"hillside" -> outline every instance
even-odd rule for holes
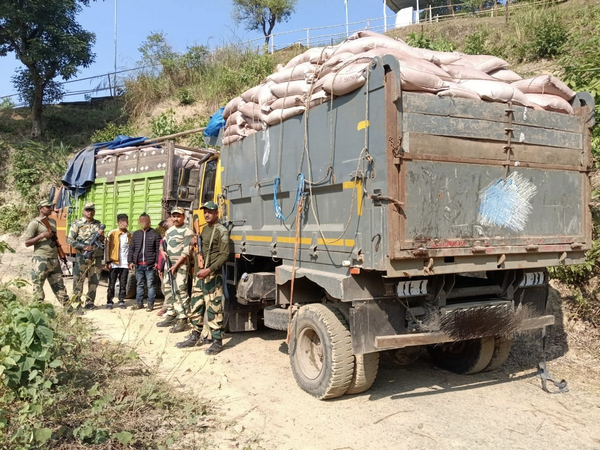
[[[46,105],[44,122],[45,136],[40,143],[32,143],[26,138],[30,127],[27,109],[0,109],[0,151],[10,157],[0,159],[4,166],[0,178],[0,232],[19,233],[28,217],[31,206],[50,184],[57,182],[72,152],[92,142],[109,140],[118,134],[157,136],[170,134],[204,125],[212,112],[246,89],[257,84],[284,62],[306,49],[299,45],[269,56],[230,46],[222,47],[212,54],[202,47],[194,47],[183,53],[159,50],[171,48],[160,33],[154,33],[152,39],[165,45],[154,46],[156,53],[147,53],[141,57],[160,62],[164,70],[140,73],[124,81],[127,88],[124,97],[90,105]],[[389,31],[390,36],[402,38],[414,46],[444,51],[459,51],[470,54],[492,54],[509,61],[512,69],[523,76],[554,73],[577,90],[600,94],[600,74],[597,66],[600,59],[600,5],[582,0],[571,0],[560,3],[549,2],[547,7],[525,7],[507,17],[468,17],[437,23],[427,23]],[[597,299],[597,251],[592,251],[585,266],[553,272],[554,276],[574,287],[573,296],[576,314],[598,325],[600,316],[600,303]],[[600,127],[596,127],[594,134],[594,154],[600,153]],[[200,136],[192,136],[183,143],[190,145],[204,145]]]

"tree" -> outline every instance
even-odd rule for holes
[[[265,45],[268,46],[272,31],[276,23],[284,21],[288,21],[291,15],[295,10],[297,0],[233,0],[234,6],[232,14],[235,21],[245,22],[247,30],[258,30],[262,31],[265,37]]]
[[[32,137],[36,138],[40,136],[42,131],[41,124],[44,101],[55,101],[61,99],[64,93],[60,85],[54,80],[57,76],[66,81],[76,75],[79,67],[89,67],[96,57],[91,50],[95,40],[95,34],[86,31],[74,20],[84,5],[88,6],[90,0],[0,0],[0,57],[13,52],[26,68],[17,70],[17,74],[13,80],[22,100],[29,102],[32,112]]]

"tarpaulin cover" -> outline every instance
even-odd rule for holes
[[[64,186],[73,196],[77,197],[85,192],[94,183],[96,170],[95,167],[95,155],[101,149],[116,149],[138,145],[149,139],[145,137],[131,137],[123,135],[119,135],[113,141],[93,144],[79,151],[69,163],[66,172],[61,181]]]
[[[224,128],[226,123],[223,117],[224,107],[222,107],[211,117],[204,131],[204,136],[209,137],[217,137],[221,128]]]

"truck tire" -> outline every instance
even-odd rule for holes
[[[292,370],[298,385],[304,390],[318,399],[327,399],[341,396],[346,392],[351,382],[354,369],[354,358],[352,354],[352,349],[350,333],[341,313],[335,308],[331,308],[322,304],[309,304],[299,309],[292,322],[289,351]]]
[[[379,363],[379,352],[360,355],[355,355],[355,359],[353,375],[349,386],[345,394],[356,394],[364,392],[370,388],[374,382],[378,373]]]
[[[474,374],[482,371],[490,364],[494,352],[495,340],[493,336],[430,346],[427,349],[435,364],[440,367],[458,374]]]
[[[136,293],[137,287],[136,282],[135,271],[130,270],[128,274],[127,283],[126,295],[126,299],[132,299],[136,298]]]
[[[497,336],[496,335],[495,340],[493,355],[490,362],[484,370],[485,371],[491,371],[495,370],[499,368],[505,363],[509,356],[512,345],[513,340],[509,338]]]
[[[289,310],[285,308],[282,308],[277,305],[273,305],[265,308],[263,312],[264,316],[264,325],[269,328],[283,331],[287,331],[288,327],[289,319]]]

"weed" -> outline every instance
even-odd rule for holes
[[[180,131],[175,116],[175,112],[171,108],[169,109],[150,121],[151,126],[154,137],[166,136],[167,135],[174,134]]]
[[[413,47],[422,48],[439,51],[445,51],[449,52],[454,51],[455,47],[453,43],[448,40],[444,38],[440,38],[433,40],[427,37],[421,32],[417,33],[410,33],[406,42]]]
[[[13,235],[20,234],[25,229],[26,223],[30,218],[32,209],[27,205],[11,204],[13,203],[0,206],[0,232],[4,233],[15,234]]]
[[[465,37],[465,45],[464,52],[468,54],[477,55],[486,53],[486,41],[488,37],[489,33],[486,31],[477,31],[471,34],[470,34]]]

